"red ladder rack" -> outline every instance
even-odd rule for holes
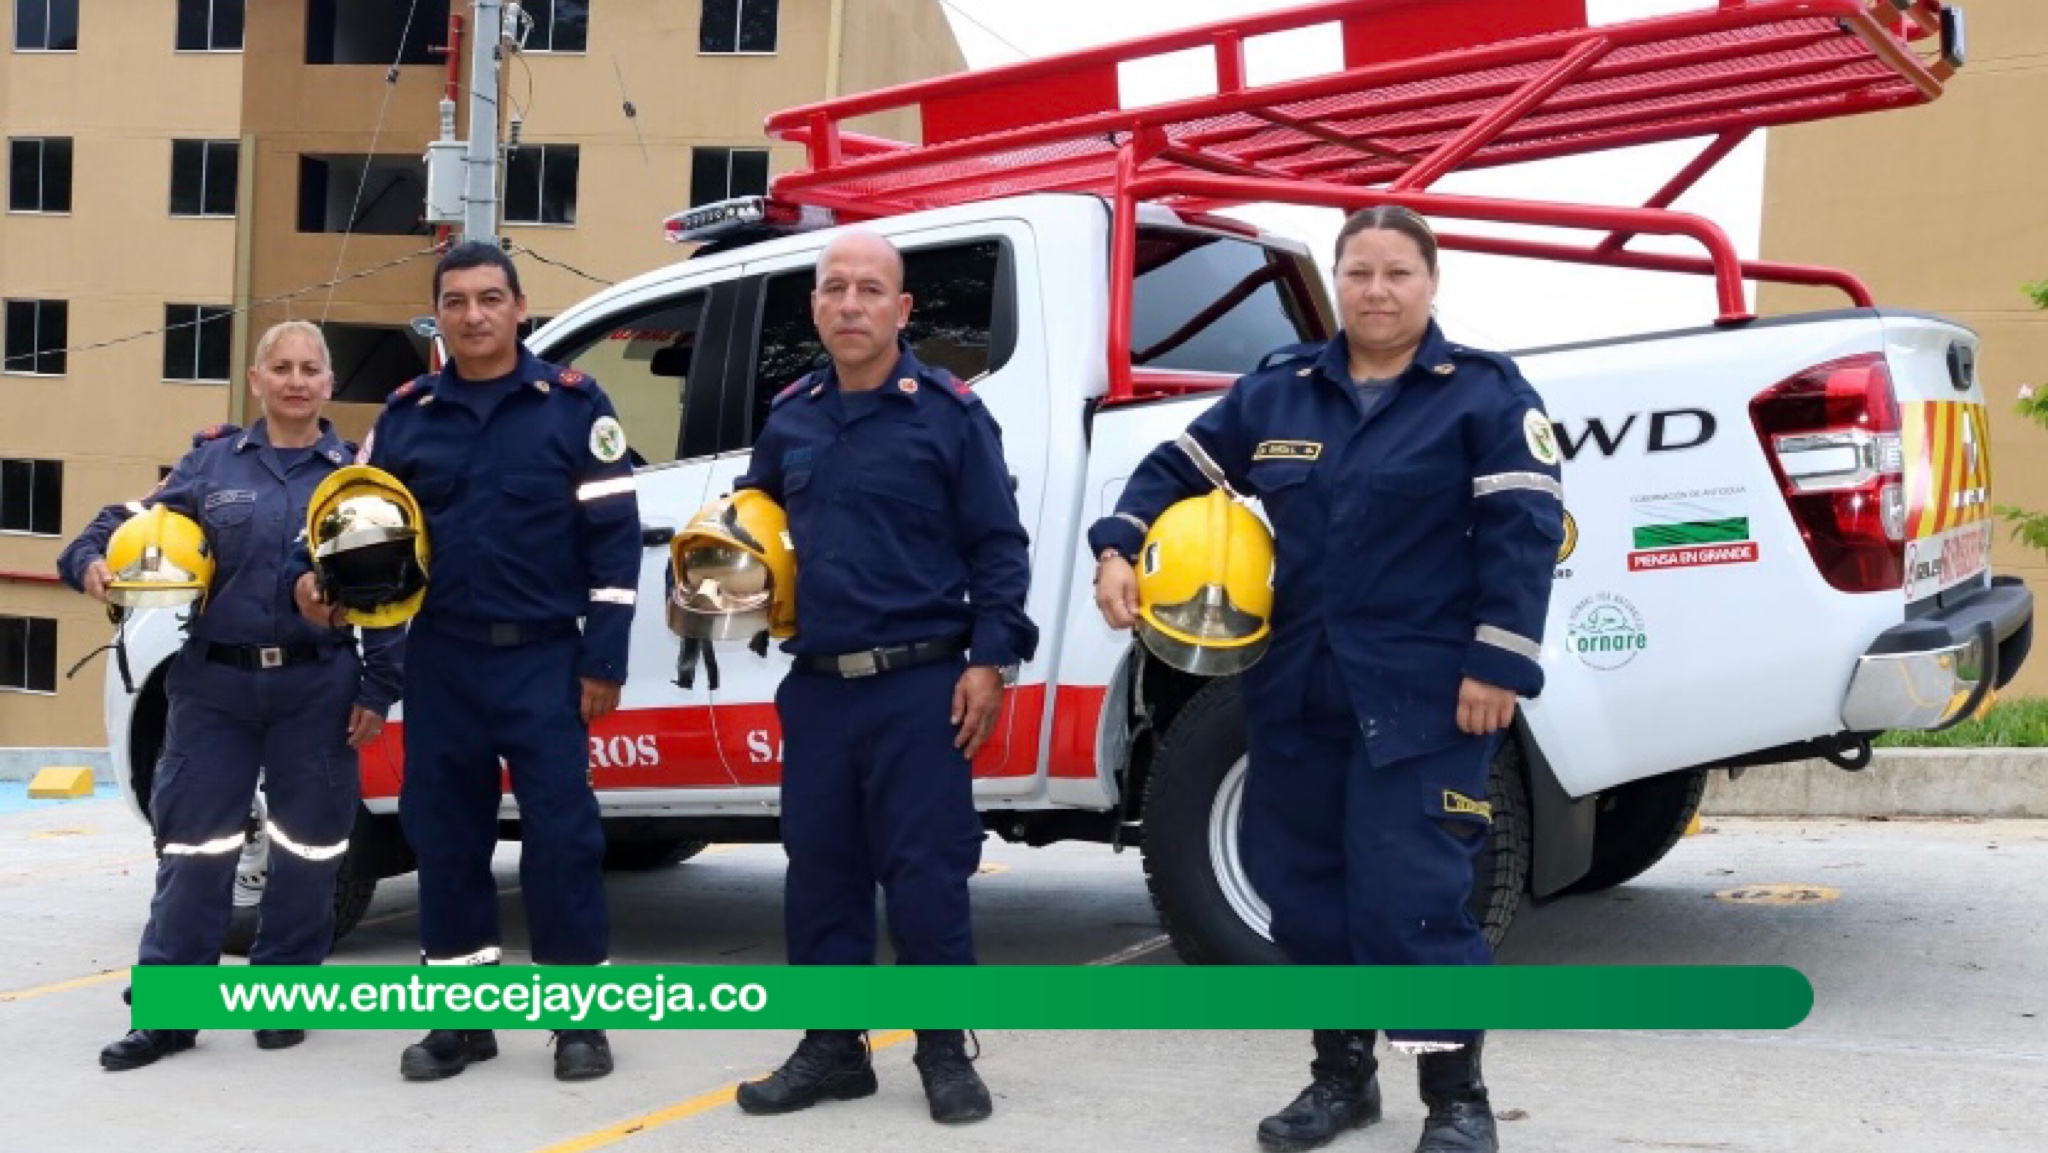
[[[1268,201],[1350,209],[1396,203],[1430,216],[1602,231],[1591,246],[1442,234],[1443,248],[1618,267],[1715,275],[1720,324],[1749,321],[1743,278],[1839,288],[1861,307],[1872,303],[1866,286],[1844,270],[1742,259],[1715,223],[1668,207],[1755,129],[1931,102],[1960,64],[1961,12],[1937,0],[1721,0],[1706,10],[1589,28],[1583,0],[1329,0],[1317,4],[1129,41],[1097,49],[889,88],[779,112],[766,121],[770,136],[805,145],[809,167],[776,177],[772,195],[858,220],[1030,192],[1086,192],[1113,200],[1110,401],[1133,396],[1128,350],[1139,200],[1195,212]],[[1569,204],[1448,195],[1429,191],[1447,173],[1700,136],[1708,145],[1641,207]],[[1246,79],[1247,42],[1318,25],[1335,25],[1344,43],[1343,67],[1325,75],[1255,86]],[[1121,106],[1120,66],[1191,50],[1213,60],[1213,94],[1132,109]],[[844,124],[855,117],[910,110],[920,118],[921,145],[850,132]],[[1706,257],[1629,251],[1629,241],[1643,234],[1692,237]]]

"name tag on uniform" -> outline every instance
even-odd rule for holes
[[[216,491],[207,496],[203,508],[208,511],[230,504],[253,503],[257,500],[257,494],[254,490],[234,489]]]
[[[1479,816],[1491,821],[1492,809],[1490,803],[1475,800],[1455,791],[1447,790],[1443,792],[1443,809],[1448,814],[1462,814]]]
[[[1323,446],[1320,442],[1293,440],[1269,440],[1260,443],[1256,448],[1252,458],[1254,462],[1269,460],[1287,460],[1314,461],[1319,459]]]

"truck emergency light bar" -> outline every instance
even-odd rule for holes
[[[1742,289],[1744,278],[1836,287],[1866,307],[1869,291],[1846,271],[1740,259],[1718,225],[1668,207],[1756,129],[1930,103],[1964,60],[1962,11],[1944,0],[1698,0],[1698,11],[1589,27],[1584,0],[1326,0],[1322,2],[999,68],[922,81],[782,111],[767,118],[768,135],[804,146],[809,166],[774,179],[773,199],[834,210],[843,219],[871,218],[1023,193],[1076,191],[1113,201],[1110,402],[1133,396],[1128,350],[1138,200],[1198,213],[1263,201],[1350,209],[1400,203],[1426,215],[1603,232],[1592,245],[1441,234],[1444,248],[1629,268],[1714,275],[1721,324],[1751,320]],[[1707,138],[1706,147],[1640,208],[1444,196],[1429,189],[1447,173],[1688,138]],[[1247,78],[1246,48],[1264,37],[1328,26],[1342,38],[1343,66],[1323,75],[1259,84]],[[1180,53],[1208,57],[1211,93],[1149,106],[1123,106],[1121,67]],[[846,131],[849,119],[892,111],[918,116],[921,145]],[[1686,235],[1706,248],[1706,257],[1627,250],[1638,234]]]
[[[699,243],[733,236],[748,230],[771,230],[779,234],[830,227],[838,221],[830,210],[759,196],[748,196],[705,204],[668,217],[664,221],[664,236],[670,244]]]

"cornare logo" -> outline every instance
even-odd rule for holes
[[[1647,648],[1648,638],[1642,615],[1632,602],[1618,595],[1602,592],[1585,598],[1573,608],[1568,624],[1567,645],[1582,663],[1595,670],[1612,671],[1628,665]]]

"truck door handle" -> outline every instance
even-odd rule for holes
[[[676,532],[672,527],[642,524],[641,529],[641,540],[644,548],[649,549],[665,547],[672,541]]]

